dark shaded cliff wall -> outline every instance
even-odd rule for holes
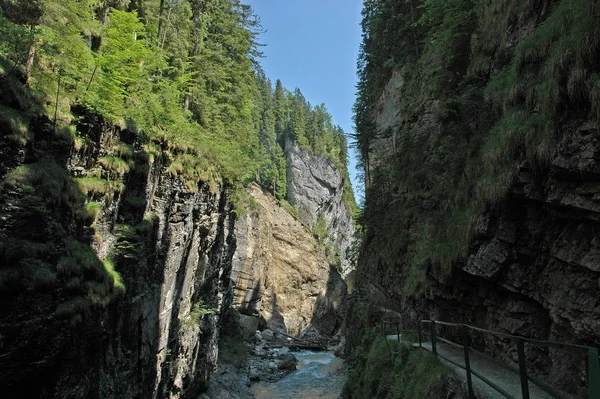
[[[177,150],[160,143],[143,143],[131,132],[110,125],[80,109],[81,119],[75,135],[55,131],[45,117],[34,117],[26,128],[30,139],[19,142],[12,115],[3,112],[0,136],[3,154],[0,170],[4,178],[0,192],[0,304],[0,383],[3,397],[76,398],[119,398],[194,397],[205,387],[216,365],[219,318],[227,312],[232,300],[229,276],[235,244],[232,225],[234,218],[226,192],[215,185],[201,182],[191,187],[172,169],[171,154]],[[4,99],[12,94],[3,86]]]
[[[360,84],[357,117],[368,188],[363,218],[366,228],[357,280],[363,290],[380,293],[409,319],[428,317],[467,323],[492,330],[546,340],[600,346],[600,254],[597,239],[600,227],[600,135],[598,89],[600,66],[600,27],[597,1],[458,1],[430,3],[431,8],[409,10],[409,6],[381,0],[364,18],[372,30],[366,40],[362,87]],[[585,381],[585,354],[528,345],[526,351],[533,372],[567,391],[579,395],[579,382]],[[516,342],[473,335],[474,346],[509,361],[516,361]],[[397,33],[395,42],[384,35]],[[377,69],[377,79],[368,74]]]

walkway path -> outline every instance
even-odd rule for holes
[[[515,398],[521,398],[521,391],[520,378],[519,374],[497,364],[474,351],[470,349],[469,353],[471,369],[476,372],[482,375],[489,380],[500,387]],[[439,341],[436,346],[438,354],[464,367],[465,365],[463,348],[456,347]],[[474,389],[478,398],[505,398],[505,397],[478,377],[472,374],[472,380]],[[531,382],[529,382],[530,399],[553,399],[553,396],[547,393]],[[466,382],[466,370],[438,356],[439,360],[453,369],[458,376]],[[432,353],[431,342],[422,342],[422,348]],[[387,339],[391,341],[397,341],[397,335],[388,335]],[[420,344],[401,340],[403,336],[400,336],[400,341],[418,347]]]

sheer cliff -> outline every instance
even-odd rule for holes
[[[349,178],[341,168],[325,157],[312,154],[291,143],[286,144],[288,201],[298,209],[299,217],[314,230],[321,224],[323,239],[329,244],[328,252],[343,275],[348,275],[353,269],[351,258],[351,250],[356,240],[356,232],[352,212],[345,200],[345,195],[344,191],[350,189],[344,180]]]
[[[83,144],[73,146],[71,140],[55,136],[51,125],[42,118],[33,127],[35,139],[29,147],[16,151],[24,163],[7,172],[3,183],[1,198],[3,220],[0,231],[2,246],[2,349],[2,384],[8,397],[166,397],[191,396],[205,388],[218,359],[216,349],[220,315],[226,313],[232,299],[229,277],[235,244],[231,206],[225,190],[202,183],[190,191],[182,180],[168,173],[169,151],[156,148],[152,157],[128,138],[128,133],[96,119],[92,114],[83,119],[79,129]],[[122,160],[128,170],[115,171],[102,161],[112,157]]]
[[[367,184],[366,204],[363,216],[366,230],[356,280],[364,290],[382,295],[409,319],[430,318],[462,322],[498,331],[535,338],[599,346],[600,341],[599,262],[598,253],[599,123],[598,80],[600,54],[599,5],[597,1],[439,1],[398,3],[384,0],[364,3],[363,47],[359,65],[361,75],[355,117]],[[585,356],[529,346],[526,351],[535,373],[572,394],[580,395],[575,381],[584,381]],[[474,337],[474,346],[512,362],[516,361],[515,343]]]
[[[338,271],[327,261],[324,247],[304,224],[293,216],[270,196],[266,195],[257,187],[253,187],[250,191],[258,209],[239,218],[235,224],[238,232],[237,250],[233,260],[233,268],[232,277],[235,282],[235,300],[237,307],[246,313],[260,316],[270,329],[296,335],[309,332],[309,328],[322,335],[331,337],[336,333],[341,325],[341,305],[346,293],[346,285]]]

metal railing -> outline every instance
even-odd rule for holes
[[[600,399],[600,361],[598,348],[574,344],[551,341],[545,341],[497,332],[461,323],[454,323],[432,320],[420,320],[416,322],[404,322],[395,318],[382,319],[382,328],[384,336],[391,335],[396,335],[399,343],[402,332],[416,333],[419,347],[422,347],[424,335],[429,335],[431,346],[431,351],[436,357],[440,357],[466,371],[468,392],[470,398],[474,398],[472,375],[476,376],[485,383],[507,398],[512,399],[517,399],[480,373],[471,368],[470,355],[471,351],[488,360],[519,375],[521,388],[521,398],[530,399],[529,381],[534,384],[554,398],[565,399],[570,398],[534,376],[528,375],[525,353],[525,343],[548,347],[566,348],[586,351],[588,392],[588,399]],[[473,348],[469,346],[470,331],[474,331],[516,341],[518,361],[518,368],[511,366]],[[457,348],[462,348],[464,353],[464,366],[440,354],[438,350],[438,340]],[[460,328],[460,336],[463,343],[457,343],[438,335],[435,329],[437,325]],[[429,324],[429,328],[424,328],[425,324]],[[390,327],[393,334],[388,334]],[[415,327],[407,329],[406,325]]]

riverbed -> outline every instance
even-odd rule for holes
[[[294,353],[298,360],[297,370],[275,383],[260,382],[252,385],[251,389],[258,399],[338,399],[346,378],[346,367],[344,361],[330,352],[299,351]]]

